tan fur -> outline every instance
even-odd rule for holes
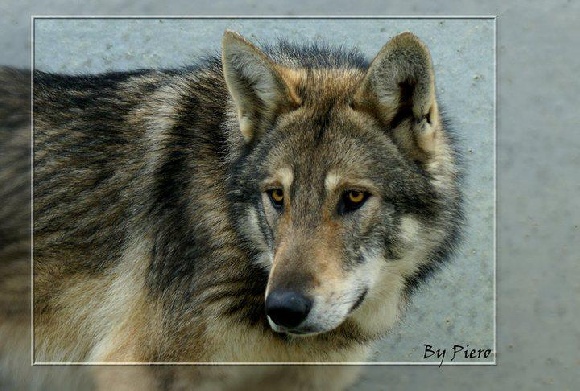
[[[275,389],[281,391],[342,389],[353,384],[361,370],[360,366],[268,366],[241,366],[235,367],[229,366],[197,367],[193,370],[186,367],[176,368],[176,376],[178,380],[172,390],[184,391],[193,389],[191,385],[195,384],[195,391],[220,391],[224,390],[241,391],[251,390],[264,391]],[[207,379],[202,383],[198,382],[200,378]]]
[[[144,269],[147,264],[146,250],[150,245],[146,237],[139,237],[130,245],[118,266],[106,275],[95,280],[87,279],[69,282],[67,290],[62,294],[63,301],[55,303],[63,312],[56,312],[53,317],[39,320],[35,328],[35,339],[37,343],[35,355],[35,362],[53,361],[80,362],[84,361],[99,362],[139,362],[148,360],[147,345],[142,342],[161,337],[154,332],[160,329],[160,316],[155,304],[147,300],[144,293]],[[75,319],[71,322],[60,322],[59,319]],[[65,334],[72,338],[61,338]]]
[[[212,345],[214,353],[208,357],[204,357],[203,361],[227,363],[255,363],[264,362],[261,358],[264,354],[276,358],[270,362],[292,363],[357,362],[362,362],[368,354],[369,347],[363,347],[359,346],[329,354],[323,350],[325,345],[314,341],[308,344],[294,343],[286,343],[275,337],[270,333],[265,333],[258,330],[241,327],[237,324],[216,320],[209,325],[216,331]],[[299,340],[303,337],[293,337]]]
[[[157,384],[155,371],[145,366],[97,366],[95,367],[89,367],[94,377],[95,391],[108,391],[112,390],[119,391],[154,391],[159,389]]]

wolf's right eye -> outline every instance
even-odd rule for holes
[[[345,192],[342,196],[338,206],[338,210],[339,214],[345,214],[354,211],[358,209],[366,202],[370,195],[368,192],[356,190],[350,190]]]
[[[282,209],[282,208],[284,204],[284,193],[282,189],[276,188],[274,189],[268,190],[267,192],[274,208],[278,209]]]

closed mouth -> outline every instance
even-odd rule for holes
[[[320,331],[316,331],[310,328],[294,329],[288,329],[284,328],[278,331],[278,332],[291,336],[304,337],[316,335],[321,333]]]
[[[298,337],[306,337],[311,336],[322,333],[323,331],[316,330],[310,327],[296,328],[289,328],[282,326],[276,325],[269,320],[272,329],[277,333],[291,337],[293,336]]]
[[[302,337],[312,336],[320,333],[306,330],[290,330],[286,332],[288,335]]]

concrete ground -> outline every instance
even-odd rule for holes
[[[149,0],[131,7],[105,0],[92,7],[52,0],[36,8],[20,2],[0,7],[6,21],[0,41],[0,64],[29,66],[29,15],[56,14],[190,14],[337,14],[342,2],[344,14],[385,15],[447,15],[452,14],[497,15],[498,130],[494,138],[495,24],[494,19],[373,19],[193,20],[102,21],[36,20],[35,39],[35,66],[41,70],[76,73],[188,64],[202,52],[217,50],[224,27],[234,29],[251,39],[266,43],[279,36],[295,39],[320,39],[358,48],[371,58],[394,33],[410,29],[423,39],[432,50],[439,95],[457,131],[467,163],[466,191],[468,224],[466,238],[457,257],[415,297],[404,319],[378,346],[375,361],[423,364],[424,344],[448,349],[456,343],[478,348],[497,347],[496,366],[426,368],[418,365],[368,367],[354,390],[395,390],[536,389],[575,390],[580,370],[580,317],[577,310],[580,294],[578,251],[580,215],[577,204],[580,137],[573,130],[578,121],[577,102],[579,59],[577,15],[579,4],[561,0],[541,5],[518,2],[481,6],[475,1],[463,1],[461,11],[430,2],[410,1],[395,8],[375,2],[322,1],[315,5],[300,1],[280,7],[268,2],[244,2],[235,12],[227,1],[217,0],[202,8],[181,0],[170,6]],[[497,144],[498,197],[497,342],[494,333],[494,148]]]

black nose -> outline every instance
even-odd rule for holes
[[[278,325],[290,328],[296,327],[305,320],[312,306],[312,300],[309,298],[299,293],[291,291],[273,291],[268,296],[266,300],[266,313],[273,322]]]

